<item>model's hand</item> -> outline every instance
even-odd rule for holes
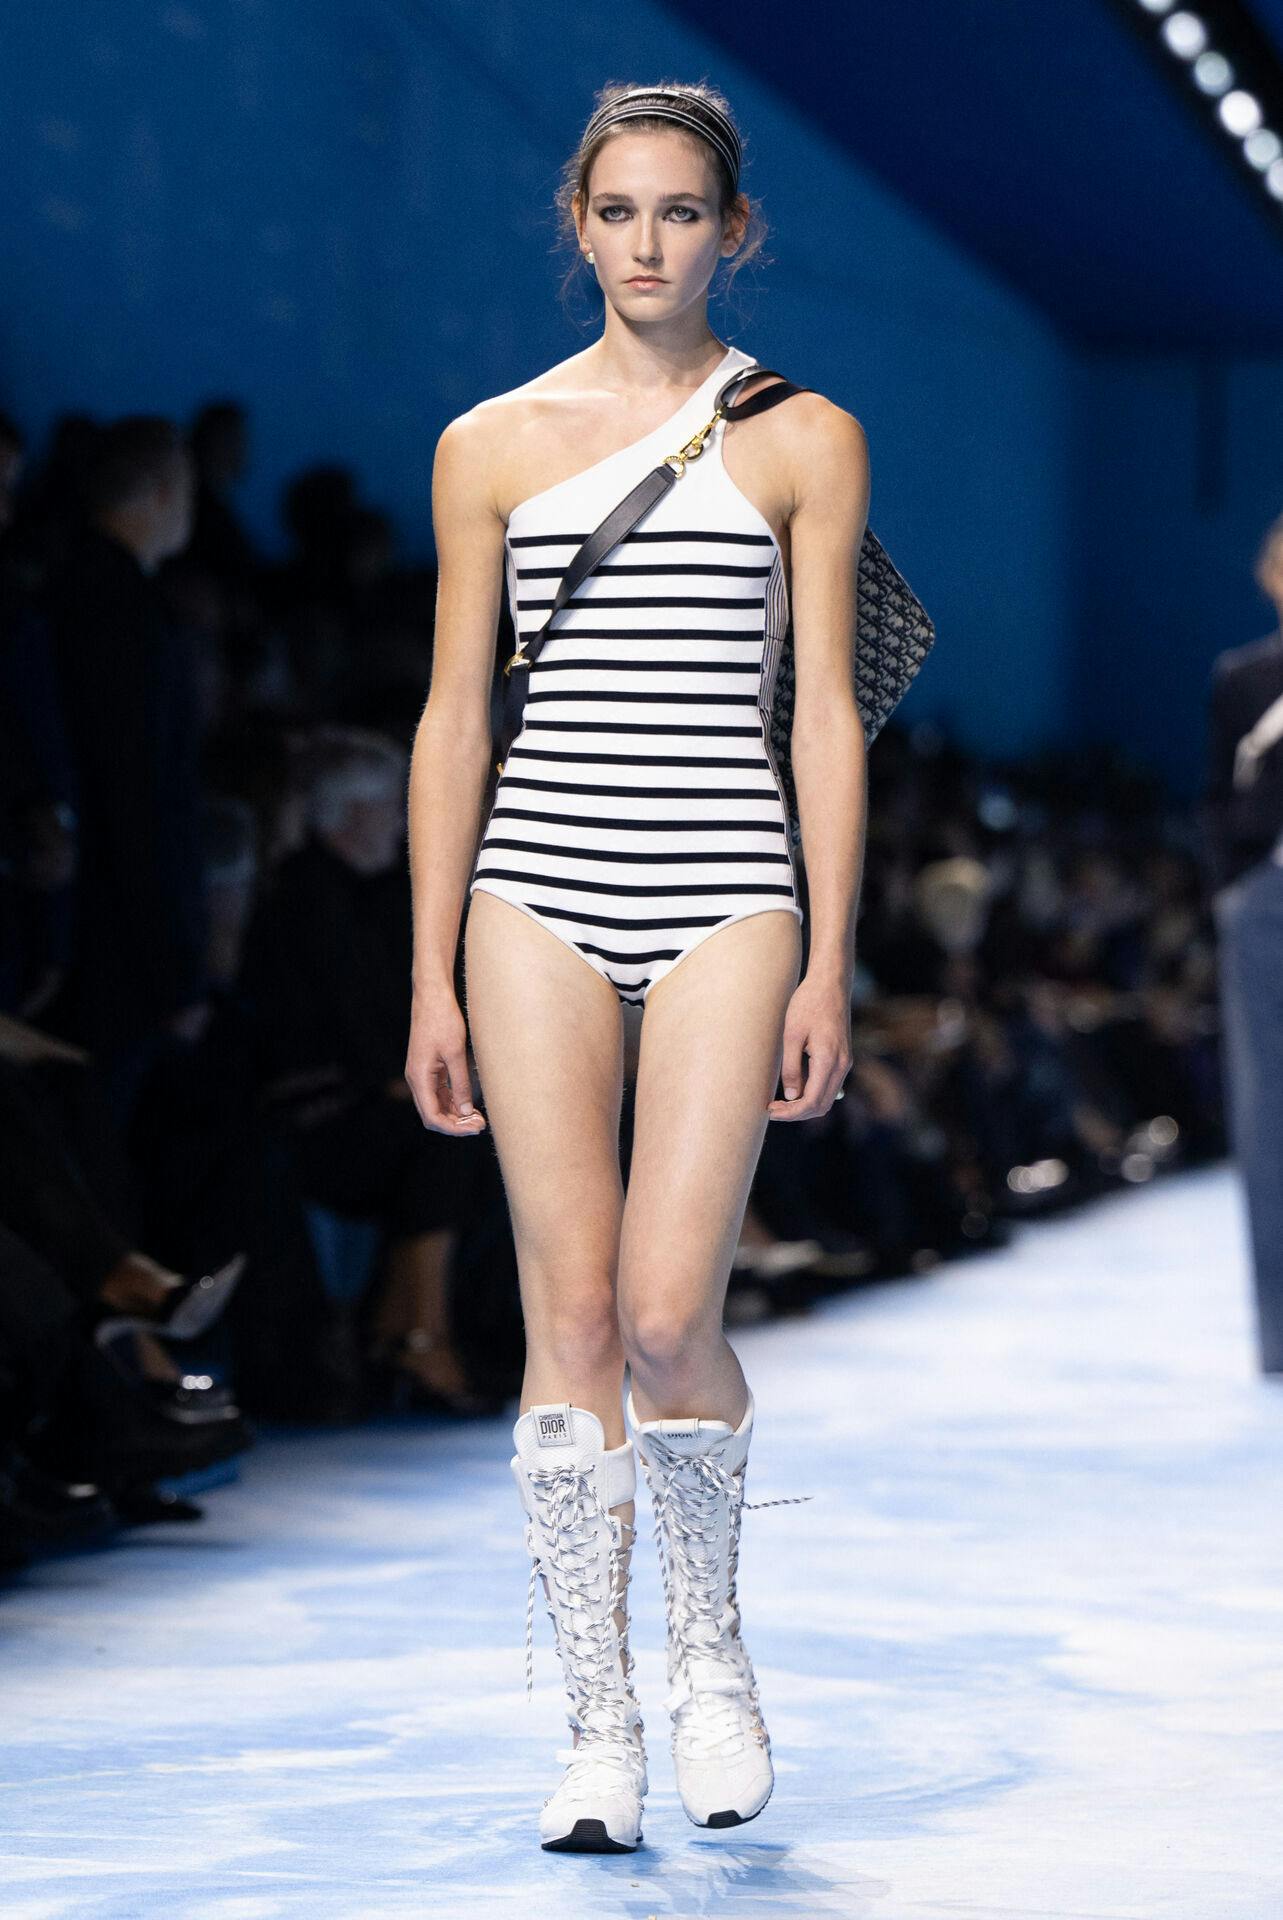
[[[457,1137],[478,1134],[486,1125],[484,1117],[473,1105],[472,1083],[468,1064],[466,1023],[452,988],[415,989],[405,1078],[424,1126]]]
[[[767,1111],[770,1119],[805,1120],[828,1113],[853,1062],[849,989],[842,980],[825,981],[808,975],[800,982],[789,1003],[785,1021],[781,1075],[785,1098],[770,1101]],[[803,1055],[808,1063],[803,1072]]]

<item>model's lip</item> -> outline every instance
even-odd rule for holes
[[[635,284],[639,283],[652,284],[667,284],[661,276],[651,275],[636,275],[631,277],[626,284]]]

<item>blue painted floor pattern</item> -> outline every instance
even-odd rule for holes
[[[538,1607],[535,1702],[523,1697],[524,1557],[508,1463],[510,1425],[391,1420],[354,1431],[265,1436],[193,1529],[138,1529],[99,1551],[40,1562],[0,1593],[0,1920],[412,1920],[454,1914],[497,1920],[647,1920],[647,1916],[869,1916],[871,1920],[1278,1920],[1283,1908],[1283,1383],[1256,1375],[1239,1192],[1223,1169],[1166,1182],[1018,1232],[1012,1247],[734,1336],[760,1405],[748,1497],[814,1493],[814,1502],[746,1514],[740,1591],[778,1765],[775,1797],[755,1823],[720,1834],[695,1829],[681,1814],[667,1752],[658,1574],[643,1504],[634,1583],[635,1644],[653,1776],[641,1851],[610,1858],[542,1854],[534,1821],[566,1733],[550,1626]]]

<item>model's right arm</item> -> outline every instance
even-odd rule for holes
[[[425,1125],[455,1135],[478,1133],[486,1122],[473,1108],[465,1021],[454,987],[454,966],[465,891],[476,850],[492,749],[489,704],[503,576],[504,523],[495,504],[492,467],[494,436],[492,420],[474,411],[451,422],[439,438],[433,466],[432,507],[438,574],[432,670],[428,698],[416,732],[409,774],[408,834],[414,934],[411,1032],[405,1076]]]

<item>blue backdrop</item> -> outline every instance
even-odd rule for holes
[[[159,410],[186,420],[205,397],[233,393],[251,408],[255,464],[242,503],[260,539],[279,551],[278,493],[288,473],[321,457],[351,463],[368,498],[390,510],[407,557],[431,556],[430,475],[435,438],[451,416],[579,349],[601,325],[595,293],[570,320],[556,298],[566,255],[554,252],[553,189],[597,88],[608,79],[706,76],[725,88],[748,135],[746,188],[765,203],[771,257],[712,312],[719,333],[851,409],[868,432],[873,474],[871,522],[938,622],[939,646],[905,713],[939,718],[969,744],[999,752],[1106,737],[1135,748],[1189,791],[1200,776],[1205,683],[1212,654],[1275,623],[1248,570],[1262,528],[1283,503],[1283,363],[1085,355],[1052,324],[677,15],[645,0],[628,10],[431,0],[177,0],[172,4],[55,0],[9,19],[0,94],[0,163],[10,184],[0,215],[9,284],[0,349],[0,398],[38,441],[57,412]]]

